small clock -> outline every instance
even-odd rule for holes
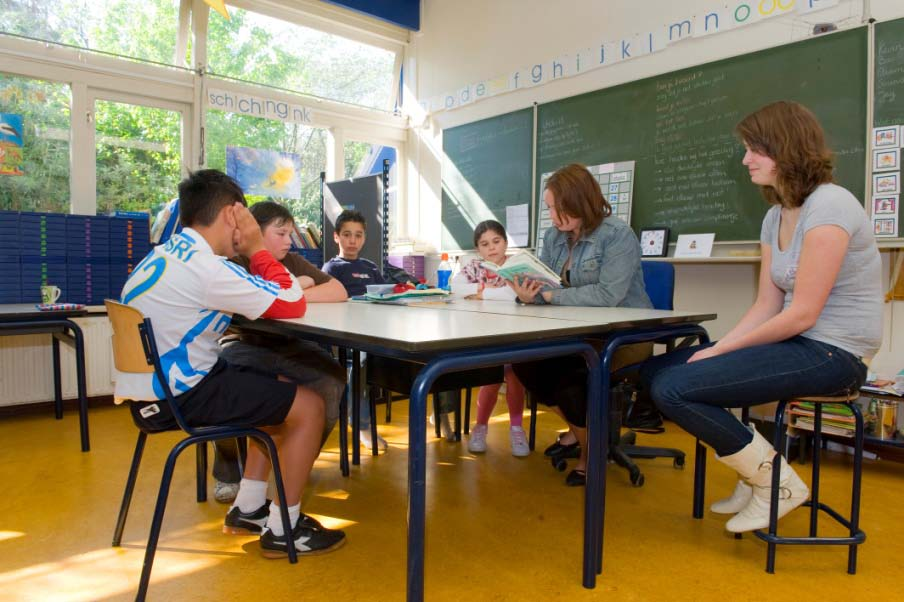
[[[663,257],[667,255],[669,236],[669,229],[664,226],[659,228],[652,228],[642,229],[640,233],[640,242],[642,250],[642,256],[647,257]]]

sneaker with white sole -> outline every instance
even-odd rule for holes
[[[488,430],[488,425],[475,424],[475,425],[470,432],[468,444],[468,450],[473,453],[484,453],[487,449],[487,445],[486,441]]]
[[[214,497],[217,502],[222,503],[232,503],[238,494],[240,483],[229,483],[216,480],[214,491]]]
[[[359,439],[362,445],[369,449],[373,450],[373,445],[371,439],[371,431],[369,427],[366,429],[361,428],[359,435]],[[383,437],[378,434],[377,439],[378,451],[384,452],[388,450],[388,443]]]
[[[298,555],[313,555],[325,553],[341,547],[345,542],[345,533],[340,530],[334,530],[325,528],[316,520],[302,513],[292,532],[295,547]],[[263,557],[270,559],[284,558],[288,555],[286,535],[276,537],[270,529],[265,528],[261,534],[260,543]]]
[[[510,430],[511,452],[513,456],[520,457],[526,457],[531,453],[525,432],[521,426],[511,426]]]
[[[270,500],[266,500],[264,504],[259,508],[249,513],[245,513],[237,506],[233,506],[228,512],[225,519],[223,529],[223,533],[233,535],[255,535],[261,533],[267,522],[269,515]]]

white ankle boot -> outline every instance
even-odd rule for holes
[[[752,495],[747,505],[725,525],[727,530],[736,533],[767,528],[769,523],[769,515],[772,478],[772,461],[776,453],[769,442],[755,431],[753,441],[735,454],[717,458],[722,462],[734,469],[743,477],[752,488]],[[805,502],[809,493],[809,489],[783,457],[780,459],[780,469],[778,507],[778,518],[781,518]]]
[[[728,497],[713,503],[710,508],[712,512],[720,514],[736,514],[745,508],[750,501],[753,495],[753,488],[743,480],[739,480],[732,494]]]

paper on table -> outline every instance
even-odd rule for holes
[[[709,233],[705,234],[685,234],[679,235],[676,246],[674,257],[710,257],[714,241],[715,233]]]
[[[524,247],[528,245],[529,233],[529,204],[519,204],[506,206],[506,230],[509,237],[509,245],[517,247]]]

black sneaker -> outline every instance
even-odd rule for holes
[[[334,530],[325,528],[316,520],[302,513],[292,533],[296,550],[298,555],[313,555],[325,553],[341,547],[345,542],[345,533],[340,530]],[[271,559],[285,558],[287,554],[287,539],[285,535],[277,537],[270,530],[265,528],[261,535],[260,543],[263,557]]]
[[[269,514],[270,500],[266,500],[262,506],[250,513],[243,513],[238,506],[231,507],[227,514],[224,522],[223,531],[225,534],[236,535],[253,535],[260,534],[266,524]]]

